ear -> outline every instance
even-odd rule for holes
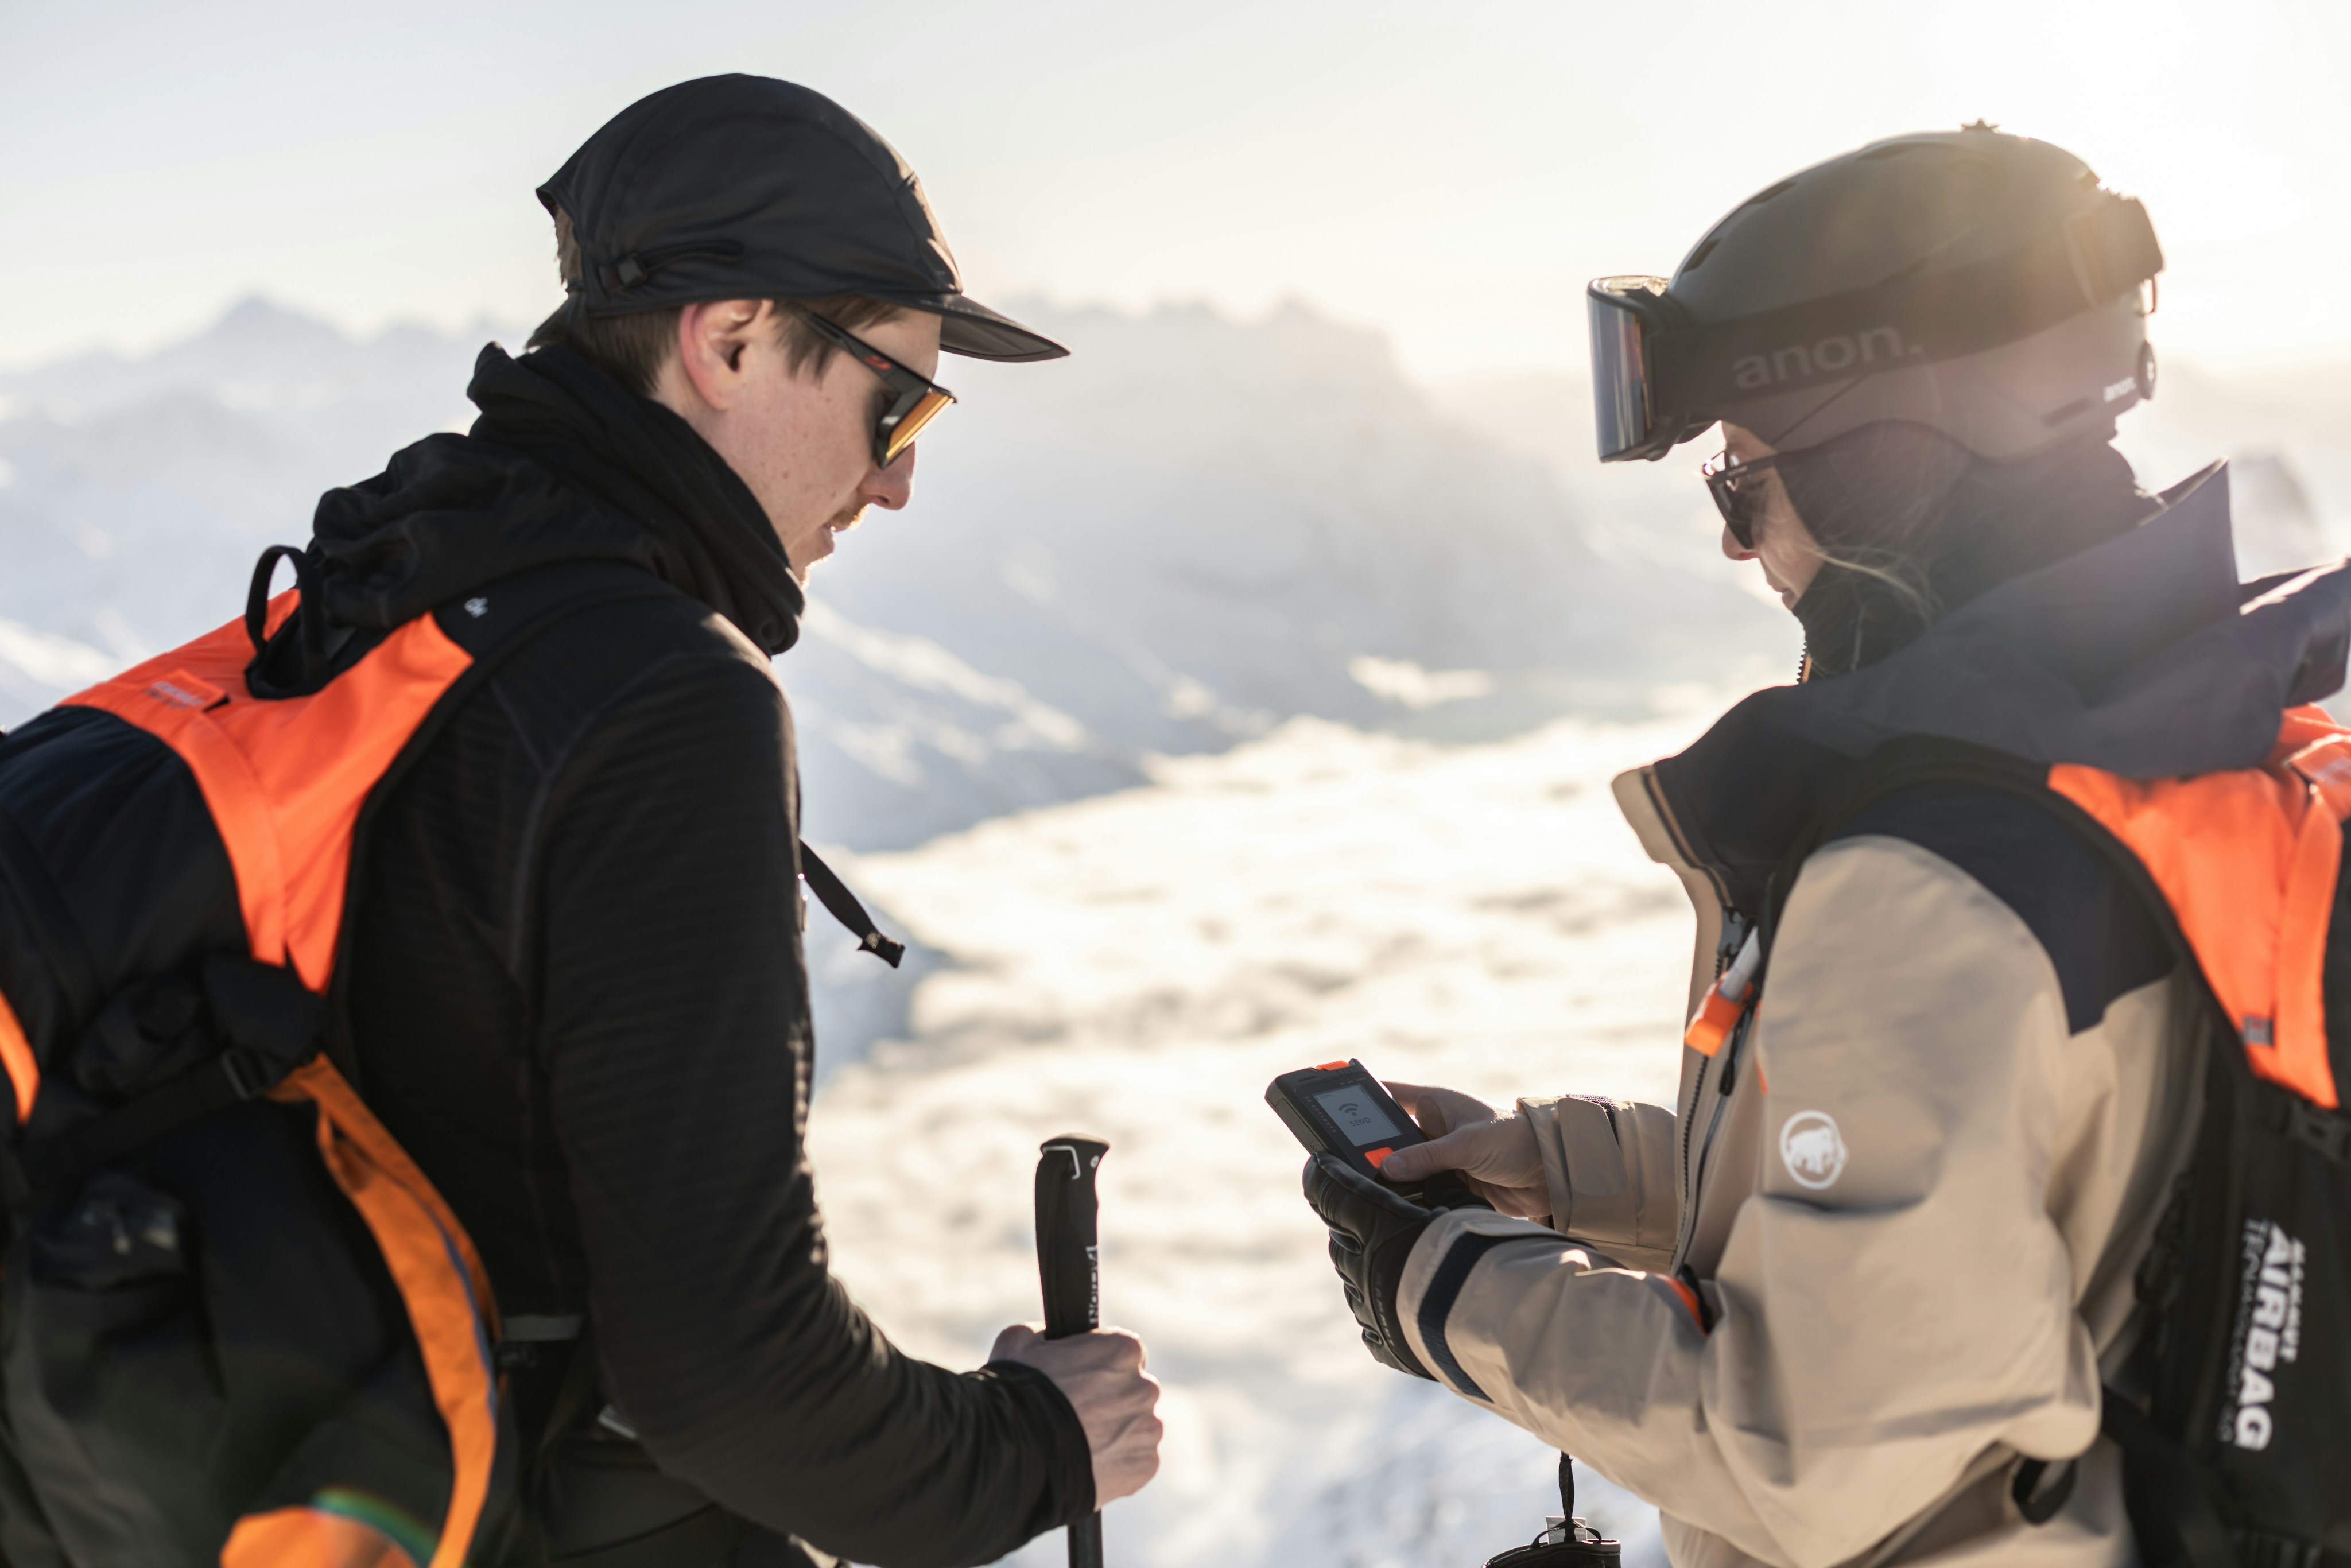
[[[695,399],[713,411],[725,412],[739,402],[747,377],[746,351],[759,334],[773,335],[773,306],[766,300],[737,299],[689,304],[681,309],[677,329],[678,365]]]

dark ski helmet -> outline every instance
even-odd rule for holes
[[[1812,446],[1860,425],[1897,419],[1932,426],[1980,456],[2006,462],[2098,429],[2153,392],[2155,370],[2141,289],[2163,267],[2160,248],[2141,204],[2104,189],[2087,165],[2058,147],[1978,124],[1955,132],[1925,132],[1879,141],[1763,188],[1729,213],[1690,250],[1673,277],[1596,278],[1587,290],[1599,454],[1603,462],[1656,457],[1725,418],[1782,450]]]

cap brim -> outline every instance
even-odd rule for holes
[[[1069,349],[963,295],[940,295],[893,298],[891,302],[935,313],[942,317],[941,348],[945,352],[991,361],[1016,362],[1035,361],[1067,357]]]

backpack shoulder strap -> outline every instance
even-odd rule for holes
[[[1879,747],[1797,833],[1767,879],[1763,904],[1735,951],[1726,946],[1722,974],[1704,993],[1684,1035],[1685,1043],[1710,1058],[1722,1049],[1759,1001],[1781,918],[1802,866],[1830,837],[1879,800],[1913,788],[1944,782],[1992,789],[2030,800],[2062,817],[2101,849],[2148,902],[2177,956],[2189,953],[2160,893],[2135,856],[2085,812],[2047,788],[2042,770],[2023,759],[1987,747],[1930,737],[1905,737]]]
[[[1802,864],[1834,834],[1878,802],[1908,789],[1941,783],[2001,791],[2046,809],[2088,839],[2162,914],[2168,931],[2172,926],[2168,904],[2136,857],[2086,812],[2047,788],[2045,768],[2009,753],[1970,743],[1926,736],[1896,737],[1870,755],[1857,773],[1808,822],[1787,849],[1769,879],[1765,908],[1759,923],[1766,953]]]
[[[1808,821],[1786,848],[1766,881],[1763,903],[1735,947],[1726,946],[1717,984],[1707,988],[1684,1035],[1685,1044],[1711,1058],[1730,1040],[1760,1001],[1773,945],[1788,898],[1805,862],[1837,831],[1879,800],[1911,788],[1939,783],[1962,783],[1991,788],[2040,801],[2057,799],[2043,785],[2040,771],[2022,758],[1987,747],[1929,737],[1903,737],[1879,747]]]
[[[2153,917],[2175,961],[2192,976],[2211,1005],[2225,1013],[2167,895],[2137,854],[2087,810],[2049,786],[2046,768],[2009,753],[1975,744],[1934,737],[1900,737],[1878,748],[1846,786],[1808,822],[1781,859],[1768,881],[1765,906],[1758,922],[1762,967],[1768,967],[1771,946],[1802,864],[1834,835],[1876,804],[1902,791],[1942,783],[1994,791],[2028,802],[2054,818],[2096,853]]]

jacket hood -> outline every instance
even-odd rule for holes
[[[1830,797],[1877,747],[1902,735],[1935,736],[1990,747],[2041,764],[2075,763],[2143,779],[2259,766],[2269,757],[2284,708],[2328,695],[2342,685],[2351,632],[2351,562],[2339,561],[2242,586],[2236,580],[2226,465],[2218,464],[2160,497],[2162,509],[2132,531],[1982,593],[1898,652],[1853,673],[1757,693],[1736,706],[1688,750],[1656,764],[1652,777],[1695,859],[1725,878],[1736,905],[1750,910],[1783,852]]]
[[[625,391],[567,349],[546,348],[515,360],[493,343],[481,351],[467,394],[483,412],[467,434],[434,434],[395,454],[381,476],[323,496],[314,520],[313,551],[321,569],[321,596],[334,622],[387,630],[503,576],[562,561],[605,560],[638,565],[711,607],[771,655],[792,645],[805,602],[780,543],[754,497],[716,452],[671,410]]]

